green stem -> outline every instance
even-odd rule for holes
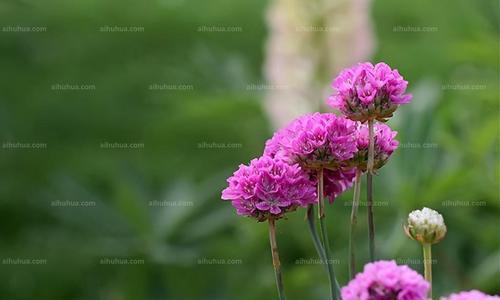
[[[273,266],[274,267],[276,283],[278,291],[279,299],[282,300],[287,300],[284,293],[284,289],[282,277],[281,268],[278,249],[276,240],[275,225],[275,221],[273,218],[269,218],[269,233],[271,249],[272,254]]]
[[[430,283],[429,296],[428,294],[429,299],[432,299],[432,261],[431,244],[429,243],[424,243],[423,246],[424,265],[424,269],[425,279]]]
[[[370,260],[372,263],[375,259],[375,231],[374,224],[373,201],[373,175],[369,172],[367,172],[367,202],[368,216],[369,238],[369,248]]]
[[[374,121],[375,120],[372,119],[368,120],[369,140],[368,159],[367,166],[367,170],[369,173],[373,173],[374,163]]]
[[[308,226],[315,248],[317,253],[320,258],[321,262],[327,261],[326,260],[324,250],[323,245],[322,247],[321,241],[317,233],[317,230],[315,222],[314,211],[314,207],[313,205],[309,205],[307,209],[307,218]],[[324,265],[325,269],[328,271],[327,267],[328,266]]]
[[[374,163],[374,126],[374,119],[368,120],[369,134],[369,147],[368,151],[367,174],[367,201],[368,215],[369,237],[369,245],[370,261],[374,262],[375,258],[375,231],[374,227],[373,204],[373,185]]]
[[[330,285],[331,299],[338,300],[340,299],[340,287],[336,278],[334,271],[333,265],[333,261],[331,258],[331,252],[329,244],[327,229],[325,224],[324,203],[324,191],[324,180],[323,169],[321,166],[318,171],[318,189],[319,211],[318,215],[319,219],[321,237],[323,242],[324,258],[325,258],[324,262],[327,266]]]
[[[359,204],[361,181],[361,172],[358,168],[356,171],[356,176],[354,186],[354,192],[352,204],[351,219],[350,229],[349,244],[349,259],[350,257],[349,273],[350,279],[354,278],[354,275],[356,271],[355,266],[355,259],[354,242],[355,228],[357,224],[357,216]]]

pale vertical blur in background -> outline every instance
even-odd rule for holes
[[[205,300],[269,300],[276,296],[266,226],[237,216],[228,203],[219,199],[227,177],[240,165],[259,155],[274,129],[298,114],[319,109],[331,91],[329,82],[340,69],[361,60],[384,61],[399,70],[409,82],[414,102],[401,108],[388,124],[399,133],[400,147],[375,180],[377,245],[381,259],[392,259],[422,272],[421,249],[404,235],[401,227],[409,211],[425,206],[441,211],[448,226],[448,235],[434,250],[435,296],[472,288],[500,294],[500,241],[498,231],[500,217],[499,154],[499,2],[488,0],[455,0],[403,2],[394,0],[356,1],[229,0],[77,1],[4,0],[0,2],[0,167],[3,175],[0,184],[0,299]],[[286,289],[292,299],[327,299],[328,291],[324,270],[318,263],[303,218],[302,210],[278,223],[278,241],[281,251]],[[328,208],[328,224],[340,283],[347,283],[347,229],[352,191],[347,192]],[[366,236],[366,211],[362,204],[358,237]],[[366,239],[360,239],[360,259],[366,261]]]
[[[278,0],[271,3],[268,9],[267,19],[269,26],[269,34],[266,50],[265,74],[269,82],[266,86],[268,93],[265,104],[273,125],[278,128],[284,126],[291,120],[302,114],[325,109],[325,100],[331,91],[329,85],[332,77],[342,69],[356,63],[369,60],[374,51],[374,39],[371,12],[371,0],[357,0],[347,1],[341,0],[329,1],[317,0],[304,2],[299,0]]]

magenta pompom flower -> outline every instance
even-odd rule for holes
[[[498,296],[492,296],[488,295],[476,290],[472,290],[470,291],[466,291],[454,294],[452,294],[447,297],[441,297],[441,300],[496,300],[500,299],[500,297]]]
[[[358,123],[330,113],[315,113],[302,116],[293,121],[286,127],[276,132],[273,137],[266,142],[264,154],[292,163],[299,163],[303,169],[310,171],[311,178],[317,181],[317,170],[320,166],[324,168],[324,196],[329,198],[330,204],[339,195],[352,186],[355,174],[354,170],[344,168],[350,159],[352,159],[357,151],[356,142],[356,132]]]
[[[399,143],[395,138],[398,132],[391,130],[390,127],[382,123],[378,123],[374,125],[374,169],[378,169],[385,165],[385,164],[394,151],[398,147]],[[351,165],[358,168],[363,171],[366,171],[367,167],[369,140],[369,130],[367,125],[360,124],[356,132],[356,145],[358,150],[357,152],[351,161]]]
[[[331,106],[341,111],[344,115],[350,119],[363,122],[373,119],[381,121],[386,121],[400,105],[410,103],[412,96],[411,94],[405,94],[408,82],[406,82],[396,69],[392,70],[387,64],[383,63],[373,64],[367,62],[358,64],[342,71],[339,76],[334,79],[331,87],[335,89],[335,93],[329,97],[327,103]]]
[[[348,285],[342,288],[341,293],[343,300],[384,300],[388,299],[401,300],[426,300],[430,284],[418,273],[405,265],[398,266],[394,261],[379,261],[365,265],[363,272],[356,275],[354,279],[350,281]]]
[[[297,163],[308,169],[315,169],[321,166],[334,169],[353,157],[357,150],[355,140],[355,134],[357,126],[356,122],[335,115],[330,113],[315,113],[302,116],[292,121],[289,125],[275,133],[273,137],[266,142],[264,154],[283,159],[290,162]]]
[[[231,201],[236,210],[239,215],[250,216],[255,218],[260,221],[264,221],[271,217],[274,219],[278,219],[282,217],[284,213],[295,210],[299,206],[304,207],[317,201],[316,190],[315,183],[310,178],[308,174],[302,170],[298,164],[289,164],[279,159],[274,159],[268,156],[265,156],[252,160],[249,165],[240,165],[239,169],[227,180],[229,185],[222,193],[222,199]]]

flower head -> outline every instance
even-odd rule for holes
[[[232,205],[236,208],[238,214],[241,215],[254,217],[260,221],[264,221],[270,217],[277,219],[282,217],[284,213],[295,210],[298,206],[305,206],[316,202],[316,188],[314,183],[306,172],[304,172],[298,164],[289,164],[279,159],[274,159],[268,156],[264,156],[252,160],[249,165],[240,165],[239,169],[227,180],[229,185],[222,193],[222,199],[232,201]]]
[[[376,123],[374,126],[374,142],[375,148],[374,157],[374,169],[380,169],[387,161],[396,148],[398,147],[399,143],[395,138],[397,131],[392,131],[390,127],[382,123]],[[361,169],[361,170],[365,171],[367,167],[369,140],[369,133],[367,125],[359,124],[356,134],[356,140],[357,152],[351,161],[351,165]]]
[[[357,126],[356,122],[335,115],[330,113],[315,113],[302,116],[292,121],[289,125],[275,133],[273,137],[266,142],[264,154],[279,157],[290,162],[299,163],[306,168],[315,168],[319,166],[340,166],[344,162],[352,158],[356,152],[355,134]]]
[[[447,297],[441,297],[441,300],[496,300],[500,299],[500,297],[498,296],[492,296],[488,295],[476,290],[472,290],[470,291],[466,291],[454,294],[452,294]]]
[[[405,227],[405,231],[408,236],[413,239],[418,241],[423,244],[432,244],[437,243],[443,239],[447,231],[446,224],[445,226],[444,220],[441,214],[434,210],[425,207],[421,210],[416,210],[411,212],[408,217],[408,223]]]
[[[393,112],[397,109],[398,105],[409,103],[412,97],[412,94],[405,94],[408,82],[406,82],[396,69],[392,70],[387,64],[383,63],[373,64],[366,62],[357,65],[342,71],[339,76],[334,79],[332,86],[336,91],[326,102],[331,106],[340,110],[344,115],[350,119],[364,122],[371,119],[375,119],[383,121],[392,116]]]
[[[286,127],[276,132],[273,137],[266,142],[264,154],[291,163],[299,163],[303,169],[310,171],[310,177],[317,182],[316,168],[324,167],[324,196],[329,198],[330,204],[339,195],[352,186],[355,174],[354,170],[344,167],[357,151],[356,138],[357,122],[329,113],[315,113],[302,116],[293,121]]]
[[[364,271],[356,275],[346,286],[341,289],[342,300],[363,300],[367,299],[374,300],[384,300],[388,299],[403,300],[426,300],[430,284],[419,274],[405,265],[399,266],[393,261],[377,261],[379,262],[369,263],[364,267]]]

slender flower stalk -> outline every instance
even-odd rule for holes
[[[424,268],[425,279],[430,283],[431,283],[428,296],[430,300],[431,298],[432,300],[432,259],[431,244],[427,243],[425,243],[421,246],[423,246],[423,250]]]
[[[269,223],[269,234],[271,250],[276,282],[279,298],[281,300],[286,300],[283,283],[281,270],[281,266],[280,262],[278,249],[276,240],[275,225],[275,219],[271,217],[268,219]]]
[[[368,120],[369,140],[368,156],[368,160],[367,167],[368,172],[373,173],[374,165],[374,150],[375,146],[374,137],[374,121],[375,120],[372,119]]]
[[[320,211],[322,206],[324,209],[324,171],[321,166],[318,171],[318,197],[319,202],[318,207],[318,213],[319,221],[321,236],[323,244],[324,256],[324,263],[327,267],[330,284],[331,299],[340,300],[340,287],[337,281],[334,271],[333,266],[333,262],[331,259],[331,253],[328,236],[327,229],[325,222],[325,216],[324,211]]]
[[[374,224],[373,201],[373,190],[374,158],[375,151],[374,130],[374,120],[370,119],[368,122],[369,138],[368,158],[367,169],[367,200],[369,236],[369,248],[370,260],[372,263],[375,259],[375,231]]]
[[[326,255],[326,252],[321,240],[318,235],[315,221],[314,212],[314,206],[310,205],[307,210],[307,216],[308,225],[314,245],[318,255],[319,256],[323,266],[324,266],[326,271],[330,274],[330,270],[329,268],[331,264],[328,263],[329,261]],[[340,292],[340,286],[337,280],[334,275],[335,284],[335,288]],[[335,299],[341,299],[339,298],[332,298]],[[331,297],[335,297],[332,294]]]
[[[324,171],[323,167],[320,167],[318,171],[318,201],[319,199],[318,206],[318,217],[321,221],[325,216],[325,212],[324,211],[325,207],[324,200]]]
[[[361,184],[361,177],[362,173],[361,170],[357,169],[356,174],[354,186],[354,192],[352,205],[351,218],[350,230],[349,243],[349,256],[350,260],[349,271],[349,276],[352,280],[356,271],[355,264],[356,261],[355,256],[354,242],[355,228],[357,224],[357,215],[358,211],[360,194]]]
[[[306,217],[308,224],[308,226],[316,251],[322,262],[326,261],[324,249],[322,245],[321,241],[318,235],[315,220],[316,219],[314,215],[314,207],[313,205],[309,205],[307,209]],[[326,264],[324,268],[328,271]]]
[[[373,200],[373,174],[367,171],[367,209],[369,233],[369,253],[371,262],[375,261],[375,228],[374,223]]]

